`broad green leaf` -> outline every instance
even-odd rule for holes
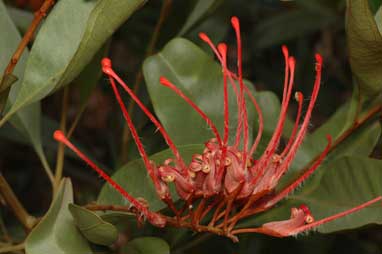
[[[334,161],[320,170],[325,171],[321,179],[316,178],[312,180],[319,182],[314,189],[309,184],[300,191],[288,198],[291,200],[295,200],[301,203],[307,203],[316,219],[320,219],[351,208],[382,195],[382,161],[363,157],[354,157],[346,156]],[[317,229],[320,232],[326,233],[340,230],[356,228],[368,224],[373,223],[382,224],[382,207],[380,202],[371,208],[366,208],[359,212],[354,214],[321,226]]]
[[[378,25],[370,9],[368,0],[348,0],[347,5],[346,20],[347,38],[350,62],[353,73],[361,88],[362,95],[376,95],[380,93],[382,89],[382,41],[381,30],[377,27],[381,25],[381,20],[378,20]]]
[[[170,248],[168,244],[163,240],[161,238],[153,237],[139,237],[141,238],[136,238],[131,241],[127,243],[127,245],[122,248],[125,253],[134,254],[170,254]]]
[[[141,159],[138,159],[128,163],[117,171],[112,177],[117,182],[128,192],[135,198],[141,197],[148,201],[150,210],[156,211],[165,208],[166,206],[157,196],[154,186]],[[113,188],[107,183],[106,183],[101,190],[96,203],[103,204],[128,205],[128,201],[124,198]],[[186,146],[179,146],[178,148],[182,156],[186,163],[190,162],[192,155],[196,153],[201,153],[203,149],[203,145],[188,145]],[[168,149],[158,153],[149,158],[158,164],[162,163],[167,159],[173,157],[171,151]],[[176,200],[177,196],[173,193],[173,199]]]
[[[58,191],[51,206],[48,211],[36,227],[31,231],[26,240],[25,248],[27,254],[55,253],[56,254],[93,253],[90,248],[87,241],[80,233],[77,229],[68,208],[68,204],[73,203],[73,194],[72,185],[70,179],[64,178],[61,183]]]
[[[66,0],[62,0],[57,2],[53,9],[48,16],[36,37],[26,68],[24,80],[15,102],[12,107],[0,123],[1,126],[7,119],[21,108],[33,102],[40,100],[56,89],[71,82],[91,60],[96,53],[116,29],[139,7],[146,1],[142,0],[123,1],[115,0],[91,1]]]
[[[181,29],[178,35],[179,36],[181,36],[188,32],[195,25],[210,11],[214,8],[221,2],[223,1],[219,0],[196,0],[195,3],[191,12],[187,18],[185,23]]]
[[[163,86],[159,83],[159,79],[162,75],[172,82],[181,90],[197,105],[201,108],[217,127],[221,134],[223,133],[223,79],[220,65],[214,61],[212,57],[208,55],[194,44],[187,40],[180,38],[176,38],[169,42],[161,52],[145,60],[143,67],[144,75],[153,106],[156,113],[167,131],[176,144],[188,144],[203,143],[214,136],[206,123],[193,108],[171,90]],[[230,132],[230,140],[233,141],[238,115],[237,110],[236,99],[232,87],[229,85]],[[247,107],[250,130],[250,136],[252,136],[252,130],[255,116],[255,112],[249,100],[247,100]],[[250,142],[252,142],[252,137],[250,137]],[[249,88],[253,88],[251,84]]]
[[[299,170],[312,160],[316,156],[322,152],[327,144],[326,134],[330,134],[334,141],[344,133],[348,129],[352,126],[356,117],[357,109],[358,92],[356,90],[351,99],[340,107],[330,118],[311,134],[306,136],[303,143],[299,149],[290,170],[295,171]],[[346,154],[353,154],[350,152],[353,148],[357,148],[360,144],[364,144],[362,147],[359,155],[363,155],[368,156],[376,144],[377,141],[380,134],[380,127],[378,123],[375,123],[370,126],[362,127],[336,148],[334,152],[330,155],[332,159],[337,156],[344,155],[346,150]]]
[[[127,228],[131,230],[131,227],[135,228],[136,226],[137,228],[136,214],[125,212],[108,211],[103,213],[99,213],[99,214],[103,221],[110,223],[115,226],[118,230],[119,231],[123,231],[127,229]]]
[[[41,115],[40,104],[36,102],[23,109],[11,118],[12,125],[26,138],[32,143],[36,152],[42,161],[45,161],[45,155],[44,155],[41,143],[41,120],[40,113]],[[2,1],[0,1],[0,29],[6,36],[0,40],[0,56],[2,60],[0,63],[0,72],[3,72],[17,47],[18,44],[21,38],[15,26],[10,18]],[[26,61],[29,55],[28,50],[25,50],[15,68],[14,73],[19,79],[14,85],[13,83],[10,91],[6,108],[8,108],[15,103],[16,97],[21,88],[21,81],[23,78],[23,72],[25,68]]]
[[[101,61],[103,57],[105,57],[108,51],[109,47],[110,41],[105,43],[105,44],[96,54],[93,58],[73,82],[74,86],[79,88],[81,103],[86,103],[86,102],[94,88],[97,84],[102,75],[101,65]]]
[[[276,207],[258,216],[255,216],[240,223],[240,227],[248,227],[259,226],[264,223],[272,221],[284,220],[290,218],[290,209],[303,204],[307,204],[316,220],[324,218],[352,208],[379,196],[382,194],[382,161],[363,157],[344,156],[339,159],[335,160],[319,169],[323,173],[316,175],[293,194],[289,196]],[[320,226],[316,229],[320,232],[326,233],[360,227],[372,223],[382,224],[381,202],[373,206],[362,210],[358,212]]]
[[[356,131],[350,136],[338,145],[335,149],[330,152],[317,170],[317,174],[323,173],[322,167],[334,160],[338,159],[344,156],[348,156],[352,155],[357,156],[369,156],[374,149],[376,145],[381,134],[381,125],[378,121],[370,124],[367,124]],[[317,150],[317,147],[314,146],[314,143],[310,143],[309,146],[305,146],[299,150],[294,160],[293,164],[287,173],[282,179],[280,186],[283,186],[299,175],[300,170],[304,168],[312,159],[324,150]],[[327,138],[322,137],[323,141]]]
[[[69,209],[74,219],[76,225],[86,239],[95,244],[109,246],[116,242],[118,238],[118,231],[116,227],[112,224],[103,220],[101,217],[94,212],[86,209],[80,206],[73,204],[69,204]]]
[[[312,11],[311,9],[299,8],[286,12],[282,12],[278,15],[274,15],[264,19],[256,27],[255,34],[256,38],[255,45],[258,49],[266,48],[284,43],[289,40],[298,38],[309,33],[312,33],[329,25],[336,21],[336,16],[329,10],[326,12],[322,12]]]

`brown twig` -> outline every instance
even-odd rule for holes
[[[43,18],[47,15],[47,13],[55,3],[55,1],[53,0],[45,0],[45,1],[42,5],[39,10],[35,12],[33,21],[32,22],[24,35],[17,48],[13,55],[4,72],[3,78],[12,74],[14,69],[24,50],[32,38],[35,32]]]
[[[12,245],[6,246],[0,248],[0,253],[9,253],[19,251],[24,249],[25,248],[25,244],[24,242],[16,245]]]
[[[146,50],[145,58],[153,54],[155,46],[158,40],[160,32],[164,22],[167,17],[170,10],[172,4],[172,0],[164,0],[161,9],[159,19],[154,29],[154,31]],[[125,125],[123,131],[120,157],[122,164],[128,161],[127,157],[128,143],[130,139],[130,133],[129,129],[127,125]],[[134,94],[138,93],[140,86],[142,82],[143,76],[142,67],[136,76],[135,81],[133,86],[133,90]],[[128,113],[131,117],[135,104],[134,100],[130,100],[128,107]]]
[[[6,180],[0,172],[0,191],[7,204],[8,204],[13,211],[18,220],[22,223],[25,228],[25,229],[29,230],[34,226],[37,221],[38,220],[34,217],[28,214],[28,213],[20,202],[10,186],[9,185]]]

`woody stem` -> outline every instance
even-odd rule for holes
[[[161,9],[159,19],[154,29],[153,34],[147,47],[144,59],[153,54],[154,50],[160,34],[160,31],[166,18],[167,18],[169,12],[172,4],[172,0],[164,0]],[[128,159],[127,156],[128,144],[131,138],[129,129],[127,125],[125,125],[123,131],[121,147],[120,159],[121,163],[125,163]],[[135,81],[133,86],[133,90],[134,94],[138,93],[143,78],[142,67],[136,76]],[[130,100],[128,107],[128,113],[131,117],[135,104],[134,100]]]
[[[64,164],[65,150],[65,145],[59,142],[58,146],[56,164],[55,176],[54,187],[54,192],[57,190],[61,180],[63,171]],[[64,132],[65,134],[66,130],[66,125],[68,106],[68,102],[69,88],[70,87],[66,86],[63,91],[62,104],[62,109],[60,123],[60,130]]]
[[[36,222],[36,218],[28,214],[28,213],[23,206],[2,174],[0,172],[0,192],[1,196],[2,196],[13,211],[18,220],[22,223],[25,229],[30,230],[34,226]]]
[[[166,219],[167,225],[169,226],[194,229],[198,232],[208,232],[219,235],[225,235],[222,229],[217,228],[212,226],[197,225],[195,226],[192,222],[184,221],[180,221],[177,219],[172,217],[164,216]],[[113,211],[132,212],[132,211],[129,207],[116,205],[103,205],[93,204],[89,204],[84,207],[90,210],[97,211]],[[230,238],[234,241],[238,241],[237,240],[236,238],[229,235],[226,236]]]
[[[10,60],[3,74],[3,82],[7,76],[11,75],[23,52],[32,38],[34,34],[40,23],[54,4],[56,2],[53,0],[45,0],[45,1],[42,5],[39,10],[35,12],[34,18],[23,37],[18,46],[16,50]],[[4,84],[0,83],[0,88]]]

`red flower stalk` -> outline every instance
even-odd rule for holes
[[[357,211],[382,199],[378,197],[347,211],[316,221],[307,206],[303,204],[298,208],[291,208],[291,218],[284,221],[269,222],[258,228],[235,229],[237,222],[246,217],[268,210],[285,197],[313,173],[319,166],[329,151],[332,142],[331,137],[327,136],[328,142],[327,146],[312,166],[292,183],[279,192],[275,192],[275,188],[282,177],[287,171],[304,139],[320,87],[322,67],[322,57],[316,53],[316,76],[310,101],[303,120],[301,120],[303,97],[302,92],[295,92],[295,98],[298,103],[298,110],[291,136],[282,150],[279,146],[294,85],[295,59],[289,55],[287,47],[283,45],[282,50],[285,60],[285,79],[279,119],[274,132],[263,154],[258,158],[252,158],[261,138],[264,124],[261,110],[256,100],[243,81],[242,66],[242,50],[239,20],[235,16],[231,20],[237,38],[237,74],[227,68],[227,45],[222,43],[216,47],[205,33],[201,33],[199,37],[210,46],[220,63],[223,74],[224,127],[222,136],[212,121],[198,106],[170,81],[161,76],[159,82],[173,91],[191,106],[205,121],[211,129],[214,137],[206,142],[204,152],[193,155],[191,162],[187,165],[180,155],[179,151],[162,125],[117,74],[113,71],[110,59],[102,59],[103,72],[109,77],[110,83],[128,126],[159,197],[174,212],[174,217],[167,216],[149,210],[98,167],[67,139],[61,131],[56,131],[53,138],[65,144],[87,163],[114,188],[119,192],[154,226],[163,227],[167,224],[180,227],[186,227],[199,231],[206,231],[226,236],[237,242],[236,234],[254,232],[280,237],[293,235]],[[174,159],[167,159],[160,166],[149,159],[140,140],[135,127],[122,100],[117,84],[125,90],[158,129],[174,155]],[[234,144],[228,144],[229,134],[228,86],[232,86],[238,106],[238,119]],[[259,129],[253,144],[249,149],[249,133],[246,96],[248,96],[258,115]],[[180,198],[186,204],[182,210],[177,209],[169,191],[169,183],[174,184]]]

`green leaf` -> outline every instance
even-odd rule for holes
[[[203,17],[212,9],[217,7],[222,1],[220,0],[196,0],[195,3],[191,12],[187,18],[185,23],[181,29],[178,35],[178,36],[182,36],[195,26],[198,22],[200,22]]]
[[[141,197],[148,201],[150,210],[156,211],[165,208],[166,206],[157,196],[154,186],[149,176],[142,160],[138,159],[128,163],[117,171],[112,177],[117,182],[128,192],[135,198]],[[103,204],[128,205],[128,201],[123,197],[113,188],[107,183],[106,183],[101,190],[96,203]],[[193,154],[197,153],[201,153],[204,147],[201,145],[189,145],[177,147],[186,163],[190,161]],[[158,164],[162,163],[167,159],[173,157],[171,151],[168,149],[152,156],[149,158]],[[172,192],[173,196],[173,201],[177,199],[176,193]]]
[[[25,77],[15,103],[0,123],[1,125],[12,115],[21,108],[33,102],[40,100],[58,88],[71,82],[91,60],[96,53],[116,29],[139,7],[146,1],[142,0],[121,1],[117,0],[89,1],[66,0],[60,0],[55,6],[45,21],[36,37],[25,71]]]
[[[323,173],[322,167],[331,162],[342,157],[354,155],[355,156],[368,156],[371,154],[375,147],[381,134],[381,124],[377,122],[367,124],[356,131],[350,136],[338,145],[335,149],[330,152],[317,170],[317,174]],[[290,169],[282,179],[279,185],[279,188],[283,186],[287,183],[296,178],[299,174],[301,169],[311,161],[312,159],[323,151],[323,149],[317,151],[317,147],[308,139],[302,148],[300,148],[296,156]],[[327,138],[322,137],[323,141]]]
[[[135,254],[169,254],[170,250],[169,246],[165,241],[160,238],[154,237],[139,237],[141,238],[136,238],[131,241],[127,243],[127,245],[122,248],[124,252],[124,253]]]
[[[86,209],[80,206],[73,204],[69,204],[69,209],[74,219],[76,225],[86,239],[95,244],[109,246],[116,242],[118,238],[118,231],[116,227],[112,224],[103,220],[103,219],[94,212]]]
[[[82,71],[78,76],[73,82],[74,85],[79,88],[81,103],[86,103],[94,88],[97,84],[102,75],[101,62],[102,58],[106,56],[109,48],[110,41],[108,41],[96,54],[90,62]]]
[[[307,34],[312,33],[325,27],[331,24],[337,20],[335,15],[332,11],[328,10],[326,12],[303,8],[299,8],[285,12],[282,12],[278,15],[274,15],[262,20],[256,27],[255,34],[256,38],[255,46],[260,49],[266,48],[284,43],[289,40],[295,39]]]
[[[354,75],[360,86],[363,95],[374,96],[380,93],[382,89],[382,40],[381,31],[378,26],[381,26],[382,20],[379,19],[377,24],[369,6],[368,0],[348,0],[346,16],[347,39],[348,43],[350,63]]]
[[[345,103],[323,124],[311,134],[306,136],[303,143],[299,149],[290,170],[294,173],[299,170],[312,160],[316,156],[322,152],[327,144],[326,135],[328,134],[332,136],[333,140],[335,140],[339,137],[354,124],[354,121],[356,117],[358,99],[356,91],[351,99]],[[337,147],[329,156],[326,161],[334,159],[344,155],[348,155],[355,154],[368,156],[374,148],[381,132],[380,125],[377,123],[372,123],[360,128]]]
[[[77,229],[75,225],[68,209],[68,205],[73,202],[73,194],[72,185],[70,179],[64,178],[61,183],[58,191],[51,206],[48,211],[37,226],[31,231],[26,240],[25,248],[27,254],[55,253],[56,254],[93,253],[90,248],[86,240]]]
[[[239,227],[250,227],[259,226],[264,223],[272,221],[285,220],[290,217],[290,208],[297,207],[302,204],[307,204],[316,220],[324,218],[352,208],[380,196],[382,192],[382,161],[363,157],[344,156],[339,159],[335,160],[319,169],[323,173],[315,175],[304,184],[302,188],[289,196],[276,207],[259,215],[248,219],[240,223]],[[372,223],[382,224],[381,202],[373,206],[331,222],[322,225],[317,228],[318,232],[327,233],[360,227]]]
[[[12,125],[25,137],[32,143],[36,152],[42,161],[46,161],[41,142],[41,112],[39,103],[33,103],[26,108],[18,112],[11,120]],[[0,62],[0,71],[3,72],[17,47],[21,39],[21,38],[15,26],[6,11],[4,4],[0,0],[0,30],[7,34],[7,36],[0,40],[0,57],[5,60]],[[23,80],[23,73],[28,55],[28,50],[25,49],[15,68],[14,73],[19,79],[16,83],[12,84],[6,108],[9,108],[14,103],[22,85],[20,80]]]
[[[334,161],[320,170],[325,172],[321,178],[316,177],[312,180],[320,183],[314,188],[309,184],[299,192],[289,197],[290,200],[295,200],[299,203],[307,203],[316,219],[323,218],[349,209],[379,196],[382,194],[382,161],[363,157],[354,157],[346,156]],[[327,233],[340,230],[356,228],[367,224],[374,223],[382,224],[381,204],[379,203],[372,207],[364,209],[354,214],[321,226],[318,229],[319,232]]]
[[[224,120],[223,113],[223,80],[221,68],[213,59],[194,44],[187,40],[180,38],[176,38],[169,42],[161,52],[145,60],[143,67],[143,72],[154,109],[161,122],[169,134],[176,144],[192,144],[203,143],[214,136],[212,132],[205,122],[192,107],[167,87],[163,87],[159,82],[160,76],[164,76],[173,83],[181,90],[197,105],[206,113],[222,134]],[[236,124],[238,115],[237,110],[236,99],[231,86],[229,84],[230,133],[230,142],[234,138],[236,130]],[[247,100],[247,107],[250,131],[250,142],[252,142],[252,128],[254,124],[255,112],[249,100]],[[247,85],[253,90],[252,83]]]

